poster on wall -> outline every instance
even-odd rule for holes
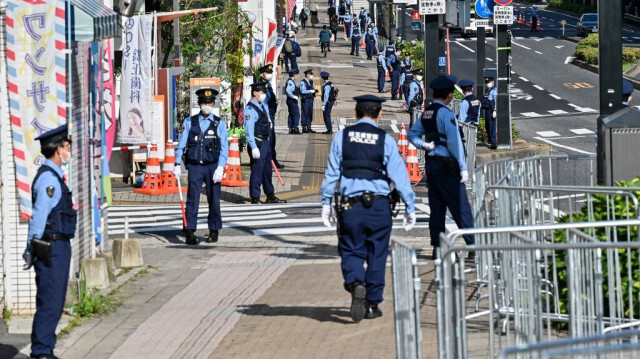
[[[40,143],[34,139],[40,135],[66,122],[66,60],[62,51],[65,47],[65,2],[61,0],[34,3],[30,1],[9,0],[6,4],[7,78],[9,94],[9,104],[17,183],[20,200],[21,218],[28,219],[32,212],[31,193],[30,186],[39,166],[46,160],[40,153]]]
[[[195,94],[197,90],[204,88],[212,88],[220,92],[220,78],[190,78],[190,113],[192,116],[200,112],[200,108],[198,104],[197,96]],[[218,95],[215,103],[214,108],[212,113],[217,116],[220,117],[221,105],[220,107],[221,102]]]
[[[118,126],[117,141],[121,143],[146,143],[151,141],[152,123],[152,117],[151,60],[151,31],[153,20],[153,15],[134,16],[127,20],[125,27],[126,34],[124,40],[124,46],[122,62],[122,73],[120,97],[120,118]]]
[[[157,144],[158,154],[160,161],[164,160],[166,138],[165,135],[165,97],[162,95],[155,95],[152,102],[151,119],[151,123],[152,123],[149,143]],[[147,160],[147,153],[149,149],[142,149],[140,150],[134,150],[133,155],[133,161],[144,162]]]

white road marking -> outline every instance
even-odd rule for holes
[[[542,55],[543,53],[539,51],[535,50],[534,52]]]
[[[541,117],[545,116],[543,114],[539,114],[535,112],[527,112],[525,113],[521,113],[522,116],[529,117]]]
[[[345,127],[346,126],[341,124],[338,126],[339,130],[344,130]]]
[[[565,62],[563,63],[568,64],[572,62],[570,61],[572,61],[574,57],[570,56],[568,56],[565,60]]]
[[[394,124],[392,124],[391,127],[394,133],[399,133],[398,127]]]
[[[594,134],[595,132],[591,130],[585,128],[581,128],[579,129],[570,129],[570,131],[576,134],[581,135]]]
[[[566,114],[569,113],[563,110],[549,110],[548,112],[553,114],[556,115]]]
[[[564,47],[564,45],[559,45],[554,47],[560,49]]]
[[[472,49],[468,47],[457,41],[455,41],[455,43],[467,50],[473,53],[474,53],[476,52]]]
[[[531,48],[525,46],[518,43],[512,41],[512,45],[515,45],[523,48],[529,50],[531,50]]]
[[[392,121],[391,119],[391,124],[393,125],[397,125],[397,120],[393,119]]]
[[[589,152],[581,150],[568,146],[562,145],[544,138],[539,137],[535,137],[533,138],[552,145],[558,147],[567,149],[576,152],[580,153],[585,154],[593,155],[594,153]]]
[[[559,100],[563,99],[561,97],[554,94],[550,94],[550,96],[558,100]]]
[[[568,105],[573,107],[577,110],[581,112],[598,112],[594,109],[593,109],[586,107],[581,107],[574,104],[569,103]]]
[[[540,38],[538,37],[533,36],[535,37],[531,37],[529,38],[537,41],[539,41]]]
[[[527,82],[529,82],[529,80],[523,77],[519,77],[522,81]]]
[[[542,86],[536,85],[534,85],[532,86],[539,90],[543,91],[545,89],[541,87]]]
[[[638,40],[640,40],[640,37],[635,37],[634,35],[633,39]]]
[[[543,137],[560,137],[560,134],[556,132],[552,131],[538,131],[537,134]]]
[[[492,62],[493,62],[493,59],[487,57],[486,60]]]

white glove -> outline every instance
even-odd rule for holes
[[[497,112],[495,111],[493,111],[492,116],[495,120],[497,117]]]
[[[323,113],[325,111],[325,107],[323,104],[322,109]]]
[[[403,221],[403,224],[405,231],[409,231],[413,228],[416,223],[416,216],[415,212],[411,212],[413,213],[405,213]]]
[[[180,177],[182,172],[181,169],[181,165],[179,164],[175,164],[174,167],[173,172],[175,177],[178,178]]]
[[[294,96],[293,99],[297,101],[299,101],[299,97],[298,96]]]
[[[423,149],[428,151],[431,150],[435,149],[435,145],[433,141],[431,142],[423,142],[422,147]]]
[[[224,167],[220,166],[218,166],[215,171],[213,175],[213,182],[216,183],[220,183],[222,180],[223,179]]]
[[[464,183],[467,182],[468,178],[468,171],[466,170],[460,172],[461,179],[460,183]]]
[[[322,212],[321,216],[323,223],[326,227],[332,227],[331,222],[330,217],[331,219],[332,210],[331,205],[326,205],[326,204],[322,206]]]
[[[252,157],[254,160],[258,160],[260,157],[260,152],[258,148],[253,148],[252,151]]]

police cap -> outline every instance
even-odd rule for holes
[[[297,68],[293,68],[289,70],[288,73],[290,77],[294,75],[299,74],[299,70]]]
[[[313,69],[307,69],[309,70],[305,70],[304,73],[306,75],[310,74],[313,75]]]
[[[484,79],[485,83],[492,81],[494,81],[495,77],[491,75],[487,75],[489,76],[485,76]]]
[[[416,69],[411,71],[409,72],[411,72],[415,75],[423,75],[423,70],[421,69]]]
[[[622,95],[627,96],[631,95],[633,91],[634,88],[632,83],[628,80],[627,79],[623,79],[622,82]]]
[[[253,83],[249,86],[251,86],[251,92],[258,91],[266,92],[266,83],[264,82],[255,82],[257,83]]]
[[[329,72],[323,71],[319,73],[321,74],[320,75],[321,77],[327,79],[325,78],[329,78],[330,75]]]
[[[461,87],[469,87],[474,85],[474,82],[471,80],[467,79],[463,79],[459,81],[458,85]]]
[[[405,51],[404,54],[404,56],[411,56],[411,53],[407,51]]]
[[[457,78],[456,80],[455,76],[449,75],[440,75],[429,83],[429,87],[434,90],[443,90],[450,89],[454,88]]]
[[[56,128],[44,133],[34,139],[40,141],[41,146],[45,145],[45,144],[62,140],[67,140],[68,138],[67,133],[68,135],[68,125],[64,124]]]
[[[260,69],[259,67],[259,72],[262,73],[273,73],[273,64],[268,64],[264,66],[263,65]]]
[[[381,104],[386,101],[385,99],[374,95],[363,95],[359,96],[353,97],[357,104],[358,105],[377,107],[381,107],[382,105]]]
[[[210,88],[203,88],[196,91],[196,96],[198,97],[198,101],[201,102],[207,102],[207,103],[216,101],[215,100],[215,99],[219,92],[217,90]]]
[[[385,48],[384,46],[379,46],[378,49],[379,52],[384,52]]]

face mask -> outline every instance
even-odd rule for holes
[[[71,159],[71,153],[69,152],[67,152],[66,156],[64,155],[61,156],[62,162],[62,164],[66,166],[67,165],[70,163]]]
[[[310,80],[313,80],[314,76],[312,75],[308,76],[309,81]]]
[[[490,82],[486,85],[490,88],[494,87],[494,82],[492,81],[493,82]]]
[[[420,82],[421,80],[422,82],[423,77],[421,76],[416,76],[416,80]]]
[[[262,93],[264,94],[259,95],[258,100],[259,102],[263,102],[266,98],[266,94]]]
[[[273,76],[273,74],[268,74],[265,76],[265,80],[270,81],[272,80]]]
[[[202,114],[207,115],[211,114],[213,107],[208,105],[201,105],[201,110]]]

